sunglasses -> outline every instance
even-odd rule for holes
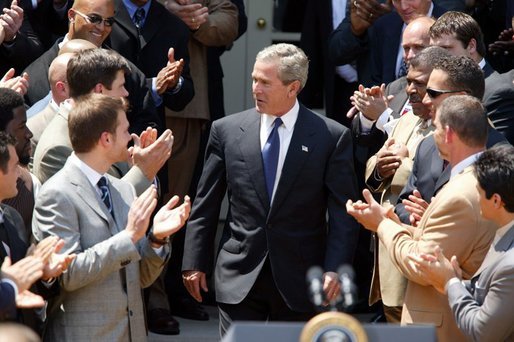
[[[426,87],[426,92],[431,99],[434,99],[438,97],[443,94],[447,94],[461,92],[465,90],[438,90]]]
[[[110,27],[114,24],[114,17],[104,18],[101,16],[97,14],[91,14],[87,15],[80,12],[76,10],[73,11],[78,14],[82,17],[90,24],[99,25],[103,22],[105,26]]]

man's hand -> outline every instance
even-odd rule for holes
[[[417,190],[413,190],[413,194],[409,195],[408,199],[401,200],[406,210],[410,213],[409,218],[410,222],[412,226],[417,227],[424,213],[429,205],[429,203],[422,198],[421,193]]]
[[[371,88],[366,88],[365,89],[363,85],[359,85],[358,91],[355,91],[353,96],[351,98],[352,103],[356,108],[359,111],[367,118],[372,121],[376,121],[380,116],[388,107],[389,102],[389,98],[385,96],[385,84],[383,84],[379,87],[375,86]]]
[[[346,206],[347,213],[352,216],[367,229],[376,232],[380,223],[385,219],[392,217],[394,217],[394,207],[390,206],[387,208],[382,207],[377,201],[375,201],[371,193],[368,189],[363,189],[363,196],[366,202],[366,204],[360,200],[356,202],[349,200],[347,201]]]
[[[383,15],[389,13],[391,10],[391,4],[392,0],[387,0],[386,3],[382,4],[375,0],[347,0],[351,2],[351,8],[350,12],[351,26],[352,33],[357,36],[363,35],[366,31],[374,22],[377,19]]]
[[[191,205],[190,197],[186,195],[182,204],[175,208],[179,201],[179,196],[173,196],[157,213],[154,218],[153,225],[153,233],[156,238],[163,239],[174,234],[182,228],[189,216]]]
[[[157,204],[157,189],[152,184],[145,192],[135,199],[130,208],[128,215],[127,227],[125,228],[134,244],[141,239],[145,235],[148,228],[151,215]]]
[[[25,290],[17,295],[16,298],[16,306],[19,308],[37,308],[42,307],[46,304],[45,303],[44,299],[39,295],[34,294],[34,293],[27,290]]]
[[[12,280],[18,286],[18,292],[21,293],[29,289],[32,284],[42,276],[43,262],[38,258],[31,255],[20,260],[14,264],[11,264],[11,258],[6,257],[1,267],[1,277]]]
[[[392,137],[386,141],[381,149],[377,152],[376,157],[376,166],[378,174],[382,179],[386,179],[392,177],[401,164],[402,157],[397,155],[394,149],[395,141]]]
[[[129,152],[132,164],[138,166],[149,180],[153,179],[171,155],[172,147],[174,139],[172,132],[168,129],[162,133],[160,137],[156,140],[155,139],[157,132],[155,129],[147,129],[139,137],[135,134],[131,134],[135,145],[129,148]]]
[[[419,254],[421,255],[409,254],[408,256],[417,273],[421,276],[439,292],[445,295],[445,286],[450,279],[454,277],[462,278],[462,272],[455,256],[452,257],[452,261],[448,260],[443,254],[443,252],[440,246],[436,246],[434,250],[433,254]]]
[[[168,0],[163,4],[169,11],[181,19],[189,28],[189,29],[194,31],[199,29],[199,28],[203,23],[207,22],[209,14],[208,11],[208,7],[202,5],[198,3],[194,3],[190,0]]]
[[[490,52],[494,55],[504,54],[505,55],[514,55],[514,31],[511,27],[509,29],[502,31],[499,36],[497,41],[490,44],[488,48]]]
[[[45,263],[43,270],[42,280],[46,281],[59,276],[64,272],[75,258],[77,256],[74,254],[58,254],[64,246],[64,240],[58,238],[58,240],[54,247],[53,251],[48,259]]]
[[[23,21],[24,13],[22,8],[18,6],[17,0],[13,0],[10,8],[4,8],[3,13],[0,17],[0,25],[2,25],[5,32],[4,42],[10,42],[14,40],[21,26]]]
[[[14,68],[10,68],[2,78],[0,81],[0,88],[8,88],[13,90],[17,92],[22,95],[25,95],[27,92],[29,84],[29,77],[27,73],[25,73],[21,76],[14,77],[15,72]]]
[[[337,273],[333,272],[325,272],[323,275],[323,290],[325,294],[326,301],[322,305],[326,306],[336,299],[340,293],[340,284]]]
[[[177,85],[183,70],[184,64],[183,58],[176,62],[174,55],[174,49],[170,47],[168,54],[168,60],[167,64],[164,68],[160,70],[156,78],[156,86],[158,94],[161,95],[169,89],[174,89]]]
[[[183,271],[182,274],[183,282],[190,295],[199,302],[202,302],[202,297],[200,291],[201,288],[204,292],[208,292],[206,277],[205,273],[200,271],[192,270],[187,271]]]

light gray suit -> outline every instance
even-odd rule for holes
[[[33,223],[33,232],[38,241],[49,235],[57,235],[65,241],[63,252],[76,253],[77,257],[59,279],[62,291],[49,310],[47,328],[43,339],[51,341],[146,341],[146,335],[141,288],[149,286],[159,275],[166,260],[157,255],[145,237],[134,245],[125,231],[128,211],[135,196],[133,186],[108,175],[115,222],[98,194],[85,175],[70,159],[60,171],[43,185],[36,202]],[[164,255],[169,255],[169,247],[165,246]]]
[[[32,117],[28,118],[27,122],[27,126],[31,131],[33,135],[31,139],[32,152],[33,154],[35,150],[41,136],[48,125],[50,123],[57,113],[57,107],[49,103],[44,109]]]
[[[483,263],[472,279],[464,283],[458,282],[448,287],[448,299],[458,325],[461,330],[475,341],[514,341],[514,225],[507,232],[496,244],[489,253],[494,253],[487,256]]]
[[[48,125],[42,134],[35,150],[33,160],[33,167],[32,171],[37,178],[43,183],[60,170],[65,165],[67,158],[72,154],[72,147],[68,132],[68,118],[69,112],[61,105],[59,112],[55,116]],[[115,177],[120,178],[133,185],[138,196],[145,191],[152,183],[147,179],[140,168],[136,166],[129,168],[128,163],[116,163],[116,167],[112,167],[109,173]]]

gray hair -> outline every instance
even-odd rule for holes
[[[424,69],[430,68],[431,69],[436,65],[440,63],[445,57],[451,56],[449,52],[445,49],[438,46],[429,46],[421,51],[414,57],[410,61],[410,66],[417,69],[421,68]]]
[[[256,61],[269,62],[277,62],[278,66],[278,77],[284,84],[288,84],[294,81],[299,80],[302,90],[307,81],[308,69],[309,61],[302,49],[294,45],[285,43],[270,45],[259,52],[256,57]]]

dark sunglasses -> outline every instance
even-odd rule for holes
[[[114,17],[104,18],[101,16],[97,14],[91,14],[87,15],[80,12],[76,10],[73,11],[78,14],[85,19],[88,23],[96,25],[100,25],[103,22],[105,26],[111,27],[114,23]]]
[[[434,99],[438,97],[443,94],[447,94],[452,93],[462,92],[464,90],[438,90],[426,87],[426,92],[431,99]]]

